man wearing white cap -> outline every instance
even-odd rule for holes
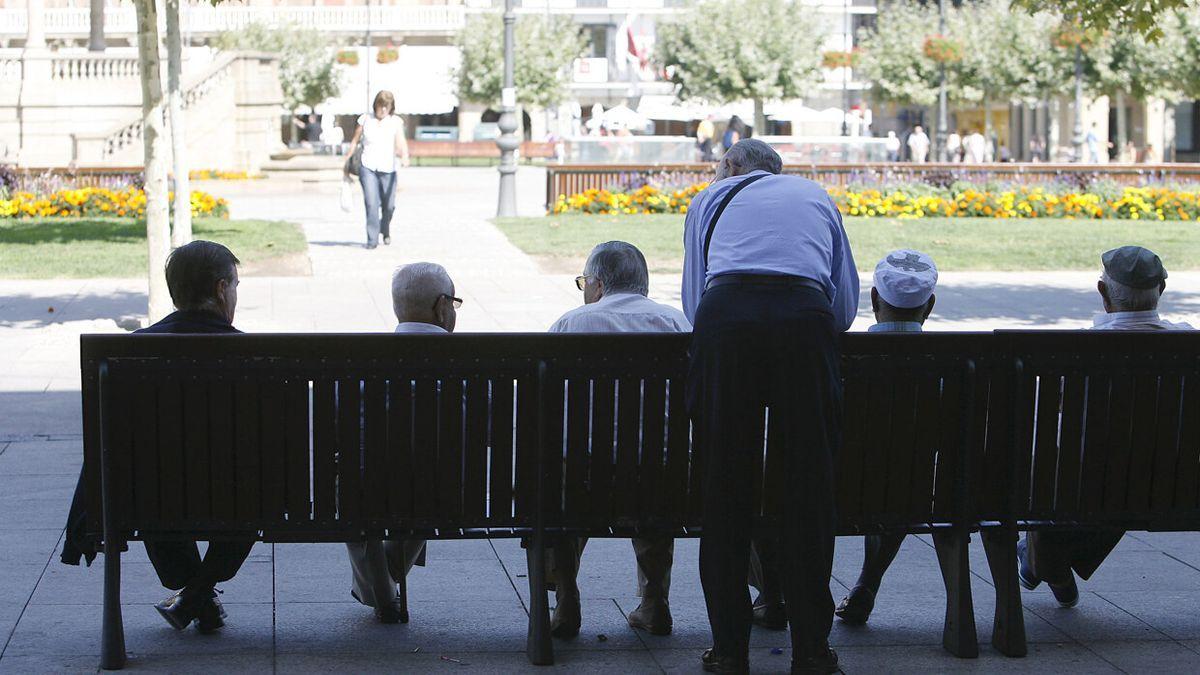
[[[872,307],[877,323],[869,328],[867,332],[922,332],[924,323],[932,311],[936,298],[934,293],[938,276],[936,265],[928,255],[914,250],[902,249],[887,254],[878,264],[874,273],[874,285],[871,292]],[[835,611],[836,615],[848,624],[859,625],[866,623],[869,617],[884,574],[897,554],[904,540],[904,535],[866,535],[864,539],[865,548],[864,563],[858,579],[848,596],[842,600]]]

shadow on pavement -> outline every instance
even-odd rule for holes
[[[0,298],[0,327],[35,328],[70,321],[85,321],[111,319],[115,321],[123,317],[144,315],[147,301],[146,292],[118,291],[102,293],[16,294]]]

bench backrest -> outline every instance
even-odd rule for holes
[[[1011,507],[1018,519],[1033,524],[1084,522],[1132,529],[1171,528],[1174,520],[1183,525],[1200,521],[1200,334],[1179,332],[1133,333],[1119,332],[998,333],[997,337],[1019,365],[1016,401],[1017,451],[1011,456],[1016,479]]]

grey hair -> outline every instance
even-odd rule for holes
[[[717,181],[731,176],[742,175],[757,170],[762,170],[772,174],[779,174],[782,170],[782,158],[771,146],[758,139],[750,138],[738,142],[726,152],[717,170]]]
[[[592,276],[602,282],[606,292],[620,292],[637,293],[644,296],[648,295],[649,286],[648,269],[645,257],[639,249],[631,244],[621,241],[610,241],[596,246],[590,254],[584,269],[585,275]]]
[[[431,316],[432,309],[441,294],[454,294],[454,284],[444,267],[436,263],[420,262],[402,266],[396,269],[392,278],[392,298],[394,312],[398,321],[421,321]]]
[[[1156,309],[1161,295],[1159,287],[1154,287],[1146,289],[1137,289],[1113,280],[1105,270],[1101,279],[1107,287],[1109,301],[1115,311],[1147,311]]]

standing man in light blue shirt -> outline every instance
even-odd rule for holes
[[[762,421],[768,412],[773,435],[781,440],[785,493],[777,496],[783,506],[779,569],[792,635],[792,672],[837,672],[837,656],[827,644],[835,606],[829,589],[836,528],[832,455],[840,443],[841,401],[838,334],[849,328],[858,310],[858,277],[840,215],[825,190],[811,180],[783,175],[780,155],[762,141],[749,139],[738,142],[721,160],[715,182],[695,198],[685,221],[684,310],[694,327],[688,382],[688,399],[697,445],[705,470],[700,572],[714,643],[702,656],[702,667],[711,672],[747,672],[752,608],[746,585],[753,519],[761,506],[753,502],[755,454],[763,453]]]

